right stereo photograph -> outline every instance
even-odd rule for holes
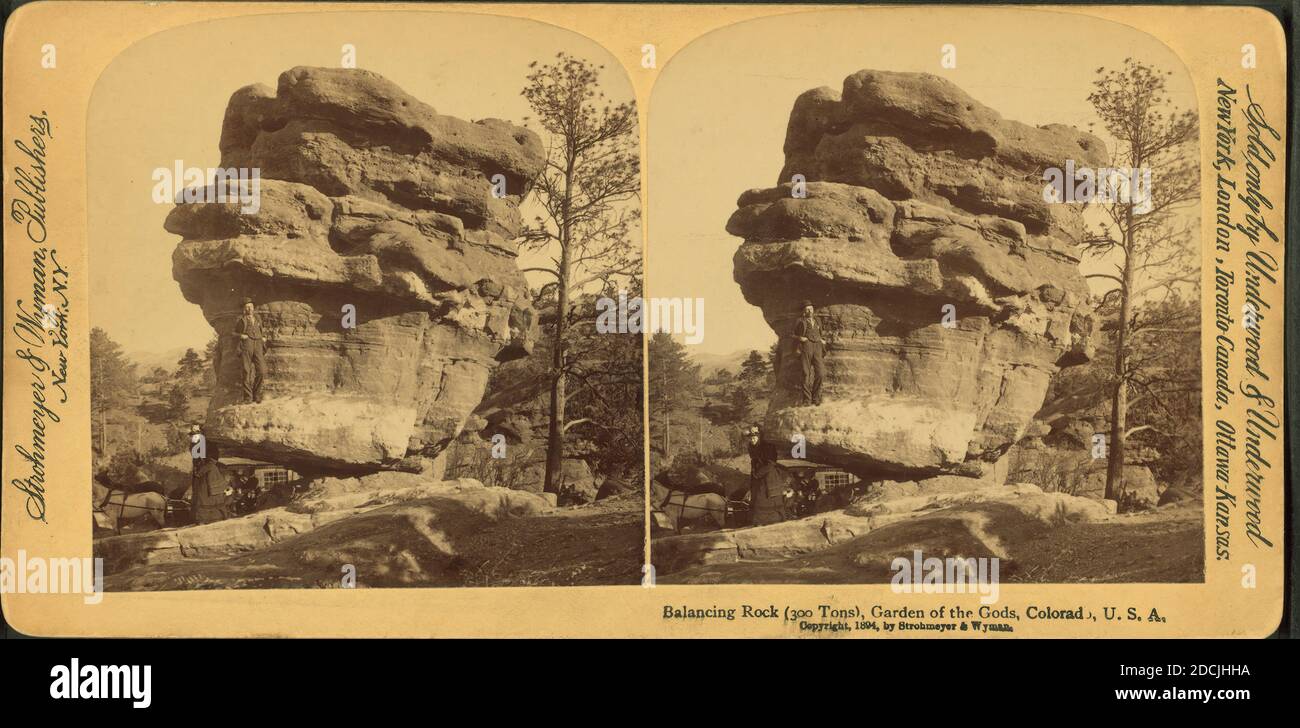
[[[878,10],[872,13],[833,10],[742,22],[702,36],[671,58],[654,87],[648,125],[650,188],[647,290],[655,301],[672,301],[684,325],[649,335],[647,375],[651,559],[661,584],[889,584],[955,563],[973,583],[1199,583],[1205,580],[1201,317],[1201,120],[1191,77],[1179,56],[1153,37],[1112,21],[1046,12],[968,12],[959,23],[928,23],[930,11]]]

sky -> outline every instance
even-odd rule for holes
[[[186,167],[212,168],[219,163],[218,139],[227,101],[236,89],[259,82],[274,88],[280,73],[296,65],[339,66],[343,43],[356,47],[357,67],[377,72],[442,113],[466,119],[501,118],[518,123],[531,112],[520,93],[530,62],[551,60],[561,50],[606,66],[601,83],[614,102],[632,100],[633,90],[619,63],[597,44],[576,33],[528,20],[472,15],[386,12],[270,15],[204,22],[165,31],[134,44],[109,66],[98,81],[89,107],[88,149],[91,325],[103,328],[129,353],[145,356],[189,346],[201,350],[213,334],[198,306],[185,301],[171,275],[171,253],[179,239],[162,228],[171,205],[152,202],[153,170],[182,160]],[[521,256],[521,268],[537,262]]]
[[[945,76],[1004,117],[1032,124],[1063,123],[1085,128],[1095,119],[1086,98],[1097,66],[1115,66],[1131,55],[1173,71],[1171,94],[1180,106],[1194,107],[1190,81],[1177,58],[1159,42],[1122,24],[1047,11],[982,8],[957,14],[944,7],[809,12],[743,22],[703,35],[663,64],[648,103],[648,184],[642,195],[648,232],[647,295],[705,299],[704,337],[691,351],[719,355],[743,349],[766,349],[774,339],[758,308],[745,303],[732,277],[732,255],[740,242],[722,229],[741,191],[774,185],[783,160],[781,149],[791,103],[804,90],[822,86],[840,87],[845,76],[863,68],[930,72]],[[338,66],[343,43],[357,47],[357,66],[380,73],[445,114],[471,119],[498,117],[518,122],[530,112],[519,93],[529,63],[565,50],[606,65],[602,84],[616,102],[632,98],[632,89],[618,63],[595,43],[577,34],[533,21],[487,16],[414,13],[327,13],[316,15],[271,15],[204,22],[159,33],[130,47],[103,73],[91,100],[88,140],[91,324],[105,328],[128,352],[145,354],[206,345],[212,334],[197,305],[185,302],[171,276],[171,252],[179,238],[161,228],[170,205],[152,203],[152,171],[161,166],[216,167],[221,122],[230,93],[253,82],[274,86],[279,73],[296,65]],[[944,44],[956,46],[957,68],[945,69],[938,64]],[[521,268],[536,263],[521,257]]]
[[[659,297],[705,297],[705,338],[687,351],[719,355],[743,349],[765,350],[776,339],[757,308],[746,303],[732,277],[732,256],[741,241],[723,230],[743,190],[775,185],[783,163],[782,146],[792,102],[804,91],[824,85],[839,90],[845,77],[860,69],[930,72],[947,78],[1006,118],[1034,125],[1061,123],[1088,130],[1087,123],[1097,121],[1086,98],[1098,66],[1118,67],[1128,55],[1175,72],[1169,81],[1171,98],[1183,108],[1196,108],[1191,81],[1177,56],[1153,38],[1118,23],[1047,11],[980,9],[955,15],[948,8],[890,9],[870,13],[836,10],[760,19],[728,26],[693,41],[666,63],[650,97],[648,131],[648,295]],[[941,49],[946,43],[956,46],[956,69],[940,67]]]

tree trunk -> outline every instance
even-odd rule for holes
[[[668,390],[667,372],[665,369],[664,380],[664,396],[665,400],[664,407],[664,452],[665,458],[671,458],[671,453],[670,449],[671,441],[670,435],[671,421],[671,396]]]
[[[1131,297],[1134,276],[1133,263],[1133,214],[1131,204],[1126,211],[1126,228],[1124,232],[1124,263],[1120,310],[1116,327],[1115,388],[1112,399],[1112,408],[1110,442],[1104,498],[1118,501],[1123,487],[1123,470],[1125,462],[1125,440],[1127,409],[1127,344],[1129,322],[1133,303]]]
[[[550,397],[550,410],[544,488],[544,492],[558,494],[562,473],[566,395],[566,361],[565,340],[569,302],[569,293],[571,257],[570,245],[572,232],[570,214],[574,158],[570,155],[566,168],[564,197],[560,225],[561,256],[557,277],[557,305],[552,364],[553,370]]]
[[[556,372],[553,378],[550,396],[551,415],[548,430],[548,440],[544,492],[558,494],[562,471],[563,449],[563,423],[565,415],[566,393],[566,381],[563,370],[564,362],[563,348],[557,342],[553,362]],[[563,336],[564,325],[557,322],[557,339]]]

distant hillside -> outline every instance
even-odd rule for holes
[[[188,347],[183,346],[167,350],[151,352],[132,352],[128,355],[129,359],[137,365],[137,373],[142,375],[152,371],[155,367],[161,367],[170,373],[176,369],[178,362],[185,353]],[[201,355],[203,350],[197,350]]]
[[[700,366],[702,375],[706,376],[710,375],[720,368],[726,369],[734,373],[738,372],[742,363],[749,353],[751,349],[742,349],[724,354],[719,354],[704,352],[691,352],[688,346],[688,356],[691,362]]]

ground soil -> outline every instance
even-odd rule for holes
[[[355,565],[356,587],[560,586],[640,583],[644,545],[643,498],[638,494],[629,494],[588,505],[552,509],[539,515],[490,519],[435,498],[383,507],[339,520],[264,548],[231,557],[216,559],[189,559],[134,567],[105,577],[107,590],[239,589],[244,588],[336,588],[342,585],[340,564]]]
[[[1116,515],[1098,522],[1069,522],[1047,525],[1007,509],[985,509],[994,520],[992,528],[1010,555],[1002,559],[1000,581],[1011,583],[1190,583],[1204,581],[1204,524],[1200,504],[1179,505],[1143,512]],[[888,583],[895,574],[888,566],[896,556],[910,558],[914,548],[933,555],[989,556],[986,546],[937,512],[933,517],[880,528],[851,540],[791,558],[775,560],[745,560],[697,565],[658,577],[664,584],[763,583],[829,584]],[[815,528],[818,518],[805,519]]]

